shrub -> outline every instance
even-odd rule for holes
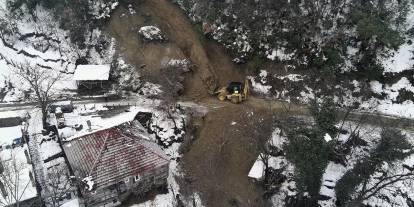
[[[322,136],[311,129],[302,132],[296,133],[292,133],[288,135],[289,142],[284,147],[286,154],[287,159],[293,163],[295,167],[295,179],[299,192],[303,193],[308,192],[311,197],[316,199],[319,194],[319,190],[321,186],[321,182],[323,173],[329,161],[330,147],[323,139],[323,136]]]
[[[327,133],[332,137],[336,136],[338,130],[335,125],[337,120],[337,116],[335,107],[334,102],[332,98],[323,98],[321,102],[322,103],[318,103],[316,99],[312,100],[311,103],[310,112],[315,121],[315,125],[316,123],[315,129],[319,131],[322,136],[322,137]]]

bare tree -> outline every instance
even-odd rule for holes
[[[62,200],[65,199],[67,194],[73,191],[69,177],[68,171],[65,165],[61,164],[60,164],[53,166],[48,169],[47,187],[46,191],[47,193],[47,197],[46,201],[49,206],[56,207],[60,206]]]
[[[387,203],[400,202],[411,202],[412,198],[406,193],[411,190],[414,177],[414,166],[409,162],[404,160],[414,152],[413,147],[407,140],[406,136],[402,132],[397,129],[391,128],[383,128],[381,134],[381,139],[376,147],[372,151],[369,156],[356,163],[352,170],[348,171],[338,182],[335,188],[338,200],[342,206],[364,206],[363,202],[375,197],[375,200],[382,200]],[[396,199],[400,194],[407,200]],[[405,189],[400,186],[405,186],[410,187]]]
[[[173,122],[176,128],[177,124],[174,115],[173,115],[177,107],[176,103],[179,95],[183,93],[184,89],[183,83],[184,79],[184,73],[189,71],[190,62],[186,60],[175,61],[177,60],[171,60],[166,63],[164,67],[160,69],[161,74],[160,79],[160,83],[162,91],[163,89],[162,99],[164,103],[160,106],[167,112],[168,116]]]
[[[6,160],[2,160],[0,163],[0,188],[1,192],[0,197],[0,206],[6,206],[13,205],[19,207],[24,195],[29,187],[34,184],[33,174],[26,169],[31,165],[20,160],[16,157],[15,153],[11,152],[11,158]],[[29,177],[31,179],[26,179]]]
[[[53,90],[56,83],[58,81],[62,78],[62,74],[58,71],[54,71],[53,69],[47,69],[43,67],[37,65],[33,66],[28,63],[24,64],[11,64],[15,67],[12,67],[13,73],[14,73],[24,80],[24,82],[28,84],[33,91],[35,96],[35,100],[42,113],[42,121],[43,127],[46,127],[47,121],[48,108],[50,104],[53,100],[54,92]]]
[[[396,192],[399,193],[399,185],[393,185],[400,182],[405,186],[412,186],[413,182],[414,176],[413,166],[403,165],[404,170],[400,170],[390,169],[382,171],[382,170],[378,172],[378,176],[374,176],[370,179],[364,180],[362,184],[360,189],[356,192],[357,194],[356,198],[348,203],[347,206],[357,206],[362,205],[362,202],[371,198],[375,196],[381,198],[382,198],[386,201],[387,199],[385,195],[387,194],[392,195]]]

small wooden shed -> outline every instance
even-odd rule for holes
[[[83,87],[90,90],[91,89],[99,88],[100,89],[105,89],[108,85],[110,73],[110,65],[78,65],[75,71],[73,79],[76,80],[78,88]]]

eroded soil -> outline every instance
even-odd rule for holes
[[[137,14],[131,15],[125,5],[121,5],[113,14],[108,24],[107,30],[117,40],[119,53],[131,64],[135,66],[140,74],[148,80],[157,83],[163,63],[171,59],[179,59],[188,58],[196,66],[193,72],[187,74],[185,81],[185,90],[181,100],[196,102],[209,108],[209,113],[205,116],[197,137],[189,151],[184,154],[182,160],[182,166],[187,178],[184,182],[182,187],[184,195],[191,192],[198,192],[201,196],[203,204],[214,207],[225,206],[264,206],[261,188],[246,177],[258,154],[257,141],[270,136],[272,130],[270,124],[273,115],[287,110],[288,106],[279,102],[269,102],[265,100],[252,97],[245,103],[237,105],[227,102],[220,102],[214,97],[209,94],[209,90],[218,86],[224,86],[231,81],[244,81],[248,71],[254,71],[254,67],[234,65],[225,49],[214,42],[203,38],[189,21],[181,9],[167,0],[145,0],[136,2],[130,2]],[[160,28],[168,38],[168,42],[160,43],[145,42],[138,35],[139,28],[148,25],[154,25]],[[290,107],[298,112],[305,113],[300,107]]]

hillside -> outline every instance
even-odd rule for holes
[[[414,2],[410,0],[318,0],[310,2],[295,0],[235,0],[215,1],[193,0],[76,0],[70,1],[30,0],[5,0],[0,3],[0,109],[2,122],[13,121],[0,127],[1,131],[22,128],[20,135],[6,133],[0,139],[0,163],[7,168],[0,172],[0,189],[5,184],[15,185],[18,190],[1,189],[0,206],[32,202],[34,207],[40,202],[48,206],[118,205],[132,207],[154,206],[167,207],[288,206],[330,207],[367,206],[413,206],[414,152]],[[145,140],[168,161],[168,176],[161,185],[144,191],[137,190],[144,185],[147,167],[119,178],[113,185],[96,188],[91,174],[79,176],[77,166],[68,161],[65,150],[70,150],[71,143],[109,129],[119,130],[121,134]],[[3,192],[25,195],[25,189],[8,179],[11,175],[26,176],[30,173],[31,191],[30,197],[10,196]],[[93,147],[100,153],[113,153],[104,139]],[[16,170],[10,162],[22,162],[23,170]],[[93,196],[101,196],[101,189],[108,190],[98,203]],[[140,187],[123,190],[129,181]],[[223,91],[231,94],[222,101],[218,99]],[[110,154],[116,160],[129,154]],[[100,162],[98,154],[92,169]]]

